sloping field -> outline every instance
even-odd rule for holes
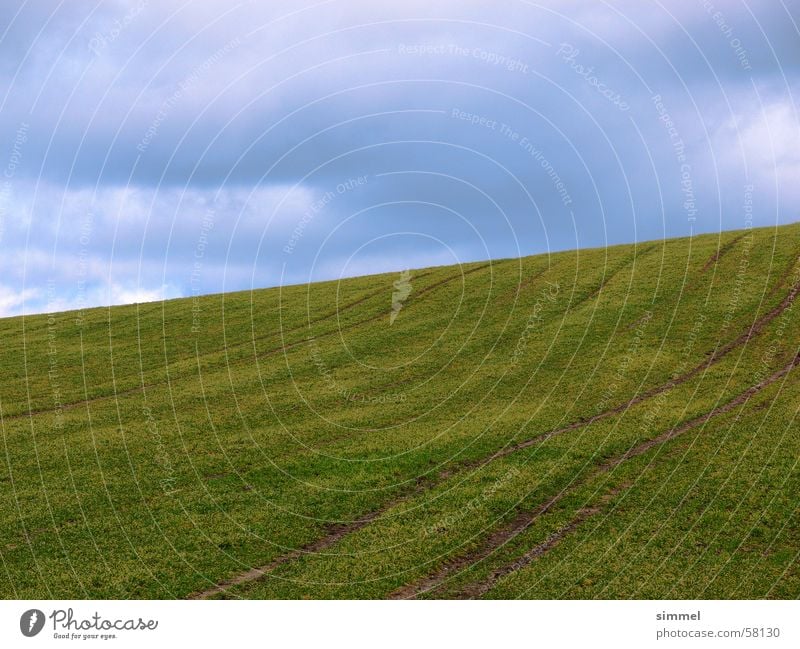
[[[776,228],[546,255],[144,305],[0,320],[0,452],[0,594],[6,598],[438,598],[795,598],[800,596],[800,309],[794,303],[800,284],[800,224]]]

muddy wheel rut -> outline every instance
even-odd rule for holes
[[[751,398],[786,375],[800,364],[800,354],[797,354],[788,364],[761,382],[748,388],[726,403],[666,431],[655,437],[642,442],[620,455],[600,464],[584,478],[576,481],[544,503],[530,510],[521,512],[512,522],[492,533],[477,550],[449,561],[441,568],[427,577],[398,589],[390,595],[390,599],[409,599],[440,589],[450,577],[474,566],[491,556],[497,550],[526,530],[564,498],[598,477],[609,472],[627,460],[640,456],[652,449],[672,440],[690,430],[703,425],[713,418],[731,411],[744,404]],[[589,507],[580,510],[573,519],[539,544],[512,562],[493,571],[484,579],[467,585],[456,593],[455,598],[477,598],[488,592],[502,578],[541,557],[593,515],[602,510],[598,507]]]
[[[234,586],[260,579],[279,566],[306,554],[330,547],[348,535],[361,529],[406,500],[441,484],[458,472],[480,468],[497,459],[542,443],[555,436],[587,426],[595,422],[623,412],[627,409],[684,383],[721,360],[728,354],[762,332],[766,326],[787,309],[796,298],[800,285],[793,285],[781,302],[757,320],[743,333],[732,341],[716,349],[707,360],[699,364],[687,372],[647,391],[615,407],[587,419],[577,421],[503,448],[483,458],[461,462],[456,466],[441,470],[435,477],[418,480],[412,490],[387,502],[355,522],[345,524],[334,532],[301,549],[292,551],[275,559],[261,568],[255,568],[224,581],[193,597],[202,598],[218,594]],[[399,598],[408,597],[418,588],[406,586],[392,594],[400,593]],[[556,502],[549,502],[539,507],[537,516],[547,511]],[[657,444],[659,437],[644,444]],[[522,518],[517,524],[522,526],[528,527]],[[453,573],[449,568],[443,578]],[[785,368],[780,371],[784,373],[789,371]],[[713,414],[702,416],[710,418]]]
[[[261,567],[254,567],[215,584],[206,589],[191,594],[185,599],[206,599],[222,594],[235,587],[261,579],[280,566],[308,554],[315,554],[332,546],[345,537],[367,526],[392,508],[430,488],[426,480],[418,480],[413,489],[407,492],[389,500],[380,507],[353,521],[329,526],[329,532],[318,539],[275,558]]]
[[[136,394],[147,389],[166,385],[185,378],[185,376],[178,376],[168,380],[162,380],[143,383],[131,388],[62,404],[61,411],[67,411],[108,400],[114,400]],[[334,335],[386,317],[388,313],[381,313],[337,329],[289,343],[284,344],[262,352],[255,353],[254,358],[259,359],[296,348],[301,345]],[[320,317],[307,323],[231,345],[225,351],[272,339],[281,335],[302,329],[335,316],[342,311],[349,309],[380,293],[374,292],[346,305],[339,310]],[[458,274],[451,275],[420,291],[416,297],[418,298],[434,289],[465,276],[492,266],[488,263]],[[5,421],[20,420],[51,413],[51,408],[11,414],[3,416]],[[235,367],[240,364],[253,362],[253,357],[248,356],[245,360],[221,364],[218,369]],[[219,349],[197,356],[203,358],[222,353]],[[177,362],[185,361],[190,359],[181,359]]]

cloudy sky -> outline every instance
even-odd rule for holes
[[[250,1],[9,2],[0,16],[0,74],[3,78],[0,131],[0,316],[280,285],[416,267],[792,222],[800,219],[800,136],[797,94],[800,84],[800,3],[786,0],[446,1]]]

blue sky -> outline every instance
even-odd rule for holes
[[[0,21],[0,72],[3,90],[0,110],[0,315],[44,312],[270,286],[417,267],[793,222],[800,218],[800,137],[797,90],[800,73],[800,5],[777,0],[710,2],[705,0],[647,1],[360,2],[351,0],[319,2],[37,2],[6,2]]]

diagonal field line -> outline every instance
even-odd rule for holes
[[[483,560],[524,531],[565,497],[599,476],[609,472],[621,464],[671,440],[690,430],[703,425],[713,418],[728,412],[745,403],[752,397],[787,374],[800,363],[799,353],[788,364],[759,383],[746,389],[730,401],[641,443],[618,456],[602,463],[583,480],[577,481],[544,503],[533,509],[519,514],[512,522],[490,535],[478,550],[450,561],[433,574],[399,589],[389,596],[393,599],[410,599],[424,593],[434,591],[453,575],[467,569]],[[484,580],[468,584],[456,594],[455,598],[477,598],[489,591],[501,578],[527,565],[547,552],[588,518],[599,512],[599,507],[582,508],[575,517],[540,544],[525,553],[519,558],[495,570]]]
[[[306,343],[337,334],[343,330],[349,330],[385,317],[386,313],[381,313],[375,316],[358,321],[347,326],[289,343],[255,354],[256,358],[261,358],[289,350]],[[76,401],[62,404],[63,411],[79,408],[87,404],[116,399],[138,393],[145,389],[168,384],[167,379],[140,384],[132,388]],[[296,331],[330,318],[361,303],[370,298],[386,291],[384,288],[360,298],[336,311],[314,319],[306,323],[284,330],[284,333]],[[429,292],[432,288],[441,286],[461,277],[484,269],[493,265],[489,263],[471,269],[439,280],[435,284],[420,290],[414,298],[418,298]],[[200,355],[206,357],[210,356],[265,340],[280,336],[282,332],[278,331],[230,345],[226,350],[217,350]],[[51,409],[39,409],[5,416],[5,421],[20,420],[51,413]],[[186,358],[174,362],[185,362],[192,359]],[[229,367],[231,363],[221,365],[220,368]],[[411,306],[414,302],[410,301],[407,306]],[[252,356],[248,356],[247,360],[252,360]]]
[[[764,328],[791,305],[797,296],[800,286],[796,285],[791,287],[782,301],[758,320],[742,334],[716,351],[705,361],[687,372],[641,394],[623,403],[586,420],[574,422],[568,425],[536,436],[500,450],[486,457],[461,463],[456,467],[443,470],[434,478],[418,481],[410,491],[388,501],[359,519],[338,527],[328,534],[307,545],[280,556],[260,567],[256,567],[215,584],[207,589],[189,595],[189,599],[203,599],[223,593],[232,587],[261,579],[279,566],[308,554],[314,553],[332,546],[346,536],[363,528],[397,505],[442,483],[458,471],[480,468],[499,458],[505,457],[520,450],[542,443],[555,436],[590,425],[595,422],[620,413],[631,407],[680,385],[721,360],[731,352],[762,332]]]

